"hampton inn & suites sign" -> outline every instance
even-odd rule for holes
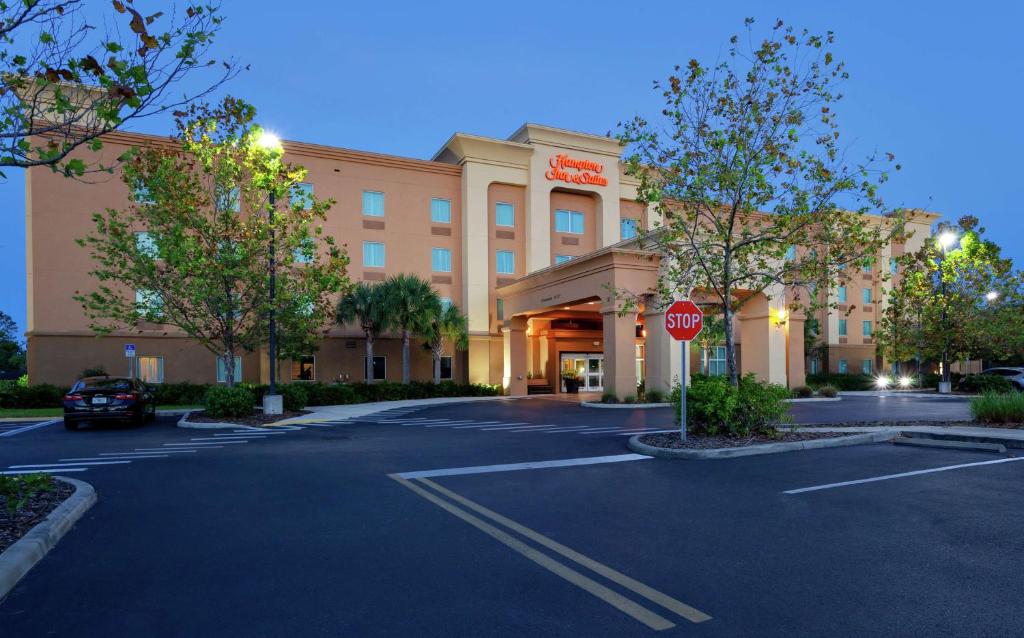
[[[550,169],[544,174],[549,181],[561,181],[572,184],[587,184],[599,186],[607,186],[608,182],[607,178],[602,175],[604,168],[603,164],[590,160],[574,158],[565,154],[558,154],[549,160]]]

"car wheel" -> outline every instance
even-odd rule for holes
[[[131,427],[141,427],[145,423],[146,419],[146,415],[144,410],[142,410],[130,420]]]
[[[156,408],[155,403],[152,407],[151,411],[147,414],[146,420],[151,422],[155,420],[157,415],[156,414]]]
[[[79,426],[79,422],[66,420],[64,422],[64,426],[66,430],[73,431],[77,430]]]

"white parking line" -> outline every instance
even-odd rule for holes
[[[207,447],[213,447],[219,444],[225,445],[230,444],[241,444],[248,441],[228,440],[217,440],[217,443],[165,443],[164,446],[178,446],[202,448]]]
[[[531,429],[536,428],[542,428],[561,427],[555,424],[531,425],[533,426],[519,427],[523,424],[514,424],[508,424],[498,427],[494,427],[482,428],[482,431],[508,430],[512,430],[514,431]]]
[[[1024,457],[1012,457],[993,460],[947,466],[929,469],[886,475],[856,480],[814,486],[789,490],[782,492],[790,495],[860,484],[927,474],[971,467],[999,464],[1020,461],[1024,461]]]
[[[456,421],[452,421],[447,423],[437,423],[424,426],[428,428],[435,427],[449,427],[457,425],[466,424],[471,424],[476,422],[473,420],[460,420]]]
[[[379,420],[375,422],[379,423],[401,423],[417,421],[432,420],[422,417],[418,418],[400,419],[395,419]]]
[[[131,452],[107,452],[99,453],[100,456],[121,456],[135,454],[148,454],[156,452],[163,454],[194,453],[196,450],[169,450],[162,448],[148,448],[146,449],[137,449]]]
[[[81,467],[75,467],[71,468],[62,468],[51,470],[46,469],[32,470],[1,471],[0,470],[0,475],[15,475],[39,473],[49,473],[58,472],[62,474],[69,472],[80,472],[87,471],[89,468]]]
[[[259,440],[265,438],[263,435],[235,435],[237,436],[220,438],[212,437],[195,437],[188,439],[191,441],[228,441],[241,440],[245,441],[252,440]]]
[[[102,465],[125,464],[131,463],[131,461],[125,460],[113,460],[111,461],[88,462],[78,463],[69,463],[63,464],[59,463],[37,464],[24,464],[7,466],[11,469],[34,468],[49,468],[72,467],[85,466]]]
[[[644,455],[636,454],[623,454],[606,456],[518,463],[429,470],[398,473],[397,476],[406,479],[499,472],[564,467],[644,460],[655,458]]]
[[[512,432],[516,432],[537,429],[535,430],[541,431],[549,429],[556,429],[566,427],[562,424],[549,424],[551,425],[528,426],[524,427],[520,427],[508,428],[507,431]]]
[[[63,419],[53,419],[41,423],[37,423],[10,430],[0,433],[0,437],[8,437],[16,435],[20,433],[30,431],[60,422]]]
[[[131,455],[125,455],[102,457],[69,458],[58,459],[60,461],[100,461],[105,460],[128,459],[132,460],[137,459],[164,458],[168,458],[168,454],[135,454]]]
[[[254,435],[258,436],[273,435],[283,435],[288,434],[288,432],[282,431],[264,431],[242,430],[235,430],[230,433],[222,433],[212,434],[216,437],[231,437],[239,435]]]
[[[675,429],[655,430],[637,430],[627,431],[617,434],[619,436],[630,436],[636,434],[648,434],[663,433],[678,432],[680,428],[673,428]]]
[[[200,449],[217,449],[221,446],[213,446],[215,447],[210,447],[191,449],[182,449],[170,450],[166,448],[136,448],[135,451],[140,452],[151,452],[174,453],[193,453]]]
[[[544,430],[544,433],[556,433],[576,431],[586,429],[591,426],[572,426],[572,427],[553,429]]]
[[[462,425],[454,427],[453,429],[470,429],[496,425],[504,423],[500,421],[487,421],[481,422],[477,421],[471,425]]]

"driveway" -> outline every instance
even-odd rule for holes
[[[1024,463],[992,454],[873,445],[709,462],[684,462],[634,457],[626,451],[624,429],[659,429],[671,420],[669,411],[596,410],[538,399],[398,411],[364,420],[273,431],[181,431],[166,417],[145,428],[68,432],[50,425],[0,440],[0,467],[61,463],[97,488],[100,501],[0,605],[0,632],[5,636],[524,636],[1012,635],[1018,631],[1019,572],[1008,558],[1024,550],[1024,512],[1017,504]],[[797,489],[955,466],[931,473],[803,492]]]

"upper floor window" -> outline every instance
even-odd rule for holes
[[[840,303],[847,303],[847,290],[845,286],[839,286],[837,289],[837,298]]]
[[[622,240],[630,239],[636,237],[638,233],[638,220],[629,218],[623,218],[620,222],[620,232]]]
[[[847,336],[847,319],[838,319],[838,335],[842,337]]]
[[[510,251],[498,250],[500,251],[496,251],[496,272],[499,274],[515,274],[515,265],[514,252]]]
[[[889,263],[890,273],[895,276],[898,272],[898,260],[894,257],[889,258]]]
[[[796,257],[796,250],[795,246],[789,246],[785,254],[785,261],[795,261]]]
[[[383,243],[377,242],[363,241],[363,265],[367,267],[384,267],[385,263],[385,247]]]
[[[870,258],[865,258],[862,264],[862,268],[864,273],[868,273],[872,272],[874,259]]]
[[[362,214],[368,216],[384,216],[384,193],[377,191],[363,191],[362,198]]]
[[[155,238],[148,232],[135,232],[136,247],[139,252],[153,259],[157,259],[159,253]]]
[[[313,202],[312,198],[314,189],[312,183],[298,183],[292,187],[290,195],[290,204],[293,208],[298,207],[304,210],[309,210],[312,206]]]
[[[584,233],[584,216],[582,212],[565,210],[555,210],[555,228],[556,232],[580,234]]]
[[[872,304],[872,289],[868,288],[864,288],[862,291],[862,300],[864,304]]]
[[[514,206],[510,203],[498,202],[495,206],[495,224],[498,226],[503,226],[510,227],[514,226]]]
[[[155,319],[162,316],[163,300],[159,293],[150,290],[138,289],[136,292],[136,310],[147,319]]]
[[[229,211],[238,213],[241,210],[240,191],[238,187],[225,188],[219,185],[216,189],[216,200],[215,204],[217,212],[224,212]]]
[[[864,320],[862,324],[862,333],[864,337],[872,337],[872,320]]]
[[[431,201],[431,221],[435,223],[451,223],[451,202],[447,199],[433,198]]]
[[[310,237],[307,237],[302,240],[302,245],[295,249],[293,258],[295,263],[300,264],[308,264],[313,262],[316,248],[316,242],[314,238]]]
[[[556,265],[564,263],[572,259],[572,256],[568,255],[556,255],[555,260]]]
[[[452,266],[451,250],[444,248],[432,248],[432,271],[437,272],[451,272]]]

